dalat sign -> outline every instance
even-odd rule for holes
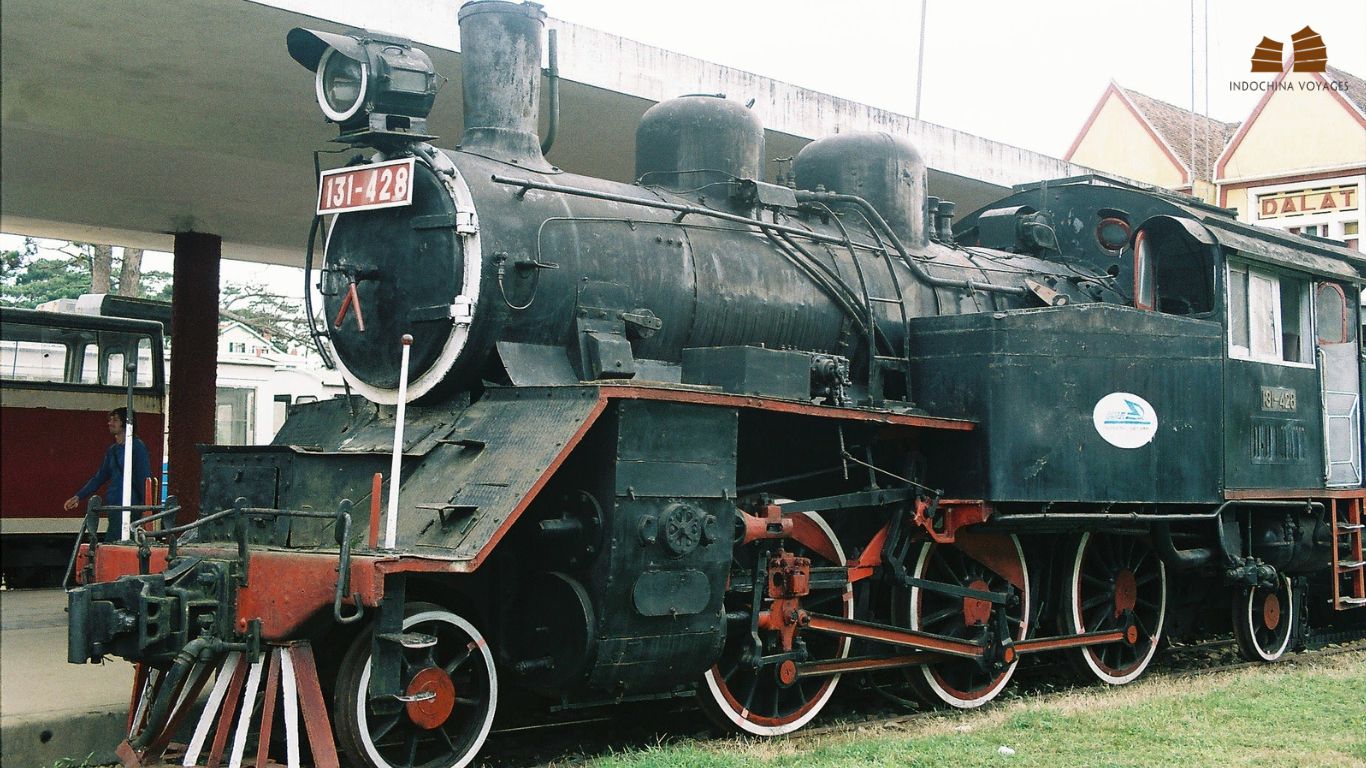
[[[1358,204],[1358,185],[1341,185],[1314,189],[1288,191],[1258,195],[1258,218],[1263,219],[1272,219],[1303,214],[1356,208]]]

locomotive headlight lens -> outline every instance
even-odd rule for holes
[[[365,101],[368,78],[368,68],[366,64],[339,53],[337,49],[329,48],[323,55],[318,67],[315,81],[318,102],[326,117],[337,122],[345,122],[355,115]]]

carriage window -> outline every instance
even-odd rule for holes
[[[99,353],[102,357],[97,365],[89,364],[94,352],[93,348],[87,352],[87,366],[83,371],[82,382],[96,383],[91,374],[98,372],[98,383],[110,386],[126,387],[128,383],[126,368],[128,361],[127,355],[136,350],[134,381],[136,387],[149,387],[153,385],[153,368],[151,338],[144,336],[135,336],[124,333],[102,332],[99,337]]]
[[[1231,357],[1266,362],[1282,362],[1308,364],[1312,362],[1308,292],[1308,281],[1231,264],[1228,271],[1229,297],[1229,336]]]
[[[1315,301],[1316,325],[1319,344],[1335,344],[1355,341],[1355,326],[1345,293],[1340,286],[1330,283],[1322,283],[1316,288]]]
[[[0,343],[0,367],[3,379],[8,380],[44,382],[64,382],[66,369],[67,349],[64,344],[36,341],[6,339]]]

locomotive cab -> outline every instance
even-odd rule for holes
[[[1194,309],[1220,322],[1225,332],[1223,387],[1225,489],[1289,490],[1319,487],[1360,487],[1362,480],[1361,380],[1357,314],[1360,276],[1352,265],[1360,256],[1329,244],[1294,242],[1302,239],[1214,219],[1197,220],[1158,216],[1140,226],[1134,237],[1135,304],[1141,309],[1189,315]],[[1308,439],[1321,428],[1323,440]]]

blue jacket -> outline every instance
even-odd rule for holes
[[[106,505],[117,505],[122,503],[122,491],[124,452],[124,446],[116,442],[110,445],[97,472],[75,495],[83,500],[94,493],[107,482],[109,483],[109,496],[103,500]],[[142,505],[145,480],[151,476],[149,456],[146,446],[138,437],[133,436],[133,479],[131,493],[133,505]]]

